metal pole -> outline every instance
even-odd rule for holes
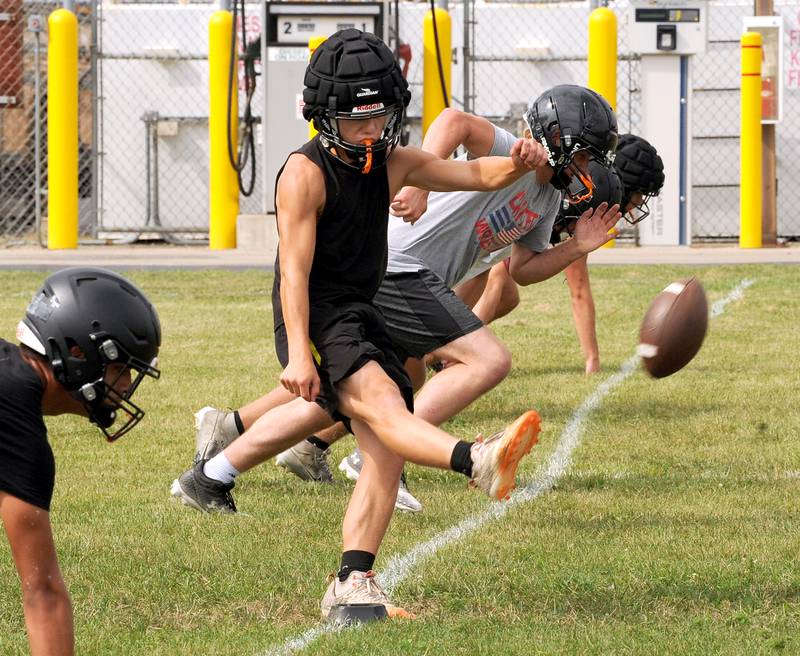
[[[74,0],[63,0],[62,7],[63,8],[69,11],[74,13],[75,4]]]
[[[41,181],[41,128],[40,123],[41,85],[40,54],[40,32],[36,30],[34,46],[34,162],[35,168],[34,177],[35,195],[34,199],[37,239],[40,246],[46,249],[46,244],[43,239],[42,232],[42,215],[41,198],[42,194]]]
[[[470,29],[471,25],[470,8],[471,0],[463,0],[463,46],[462,50],[463,62],[463,107],[465,112],[472,113],[472,108],[470,75],[471,57],[471,48]]]
[[[777,246],[777,177],[776,154],[776,124],[761,124],[761,133],[763,163],[762,174],[763,191],[762,202],[762,246]],[[774,15],[773,0],[755,0],[754,15]]]
[[[98,206],[98,169],[99,131],[98,124],[99,116],[98,105],[99,101],[98,96],[98,6],[97,0],[92,0],[90,62],[92,79],[91,83],[92,97],[92,136],[91,159],[91,235],[93,239],[97,238],[99,225]]]

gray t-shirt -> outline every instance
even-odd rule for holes
[[[509,252],[512,243],[520,243],[537,254],[548,247],[553,224],[560,206],[561,194],[551,185],[537,183],[535,171],[531,171],[509,186],[492,192],[433,192],[429,195],[427,211],[413,226],[396,217],[390,217],[388,232],[389,251],[387,272],[411,272],[428,269],[438,274],[448,286],[452,287],[462,280],[468,272],[479,273],[482,260],[487,260],[484,269],[500,259],[500,251]],[[517,137],[495,125],[495,140],[489,155],[508,156]]]

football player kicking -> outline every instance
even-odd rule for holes
[[[54,544],[49,512],[54,487],[55,463],[42,416],[70,413],[85,416],[98,425],[109,441],[114,441],[138,423],[145,413],[130,399],[144,377],[159,378],[156,359],[161,339],[160,323],[154,307],[133,284],[113,272],[98,268],[76,267],[60,271],[47,278],[31,302],[17,330],[18,346],[0,339],[0,513],[21,584],[24,615],[32,655],[65,656],[74,654],[74,633],[70,597],[60,571]]]
[[[616,143],[616,118],[607,103],[597,94],[582,87],[562,84],[544,93],[532,103],[525,117],[528,124],[524,137],[534,136],[546,151],[547,161],[500,191],[433,193],[428,210],[416,226],[399,220],[390,221],[388,271],[374,299],[386,322],[388,333],[404,359],[418,374],[420,359],[430,352],[454,364],[426,382],[415,401],[415,415],[435,425],[446,421],[502,380],[511,368],[508,350],[450,289],[487,253],[511,252],[511,272],[521,284],[531,284],[556,274],[571,262],[609,241],[608,232],[618,220],[617,206],[600,205],[596,211],[589,209],[575,227],[575,238],[553,249],[547,247],[564,192],[574,203],[591,196],[592,183],[588,173],[590,158],[608,170]],[[423,147],[437,156],[446,156],[462,143],[469,153],[459,164],[481,162],[475,157],[507,155],[518,140],[485,119],[448,109],[431,125]],[[197,451],[201,458],[219,450],[276,403],[284,401],[271,393],[233,413],[208,409],[200,416]],[[277,461],[305,479],[330,480],[331,476],[323,455],[336,434],[320,432],[280,455]],[[419,510],[419,503],[402,486],[397,495],[398,508]],[[391,208],[396,214],[405,215],[407,207],[396,201]],[[361,461],[357,461],[348,473],[355,477]]]
[[[334,604],[366,602],[383,604],[390,615],[408,615],[390,602],[375,581],[372,566],[391,517],[404,460],[462,473],[489,496],[503,500],[514,486],[517,465],[538,439],[539,417],[533,410],[525,413],[499,434],[472,443],[456,439],[414,414],[411,384],[373,300],[387,267],[387,206],[402,186],[411,185],[436,190],[472,189],[486,191],[504,187],[547,164],[545,149],[533,140],[517,139],[504,155],[466,162],[444,160],[418,149],[398,147],[401,120],[411,95],[390,49],[376,36],[351,29],[338,31],[316,50],[305,73],[304,116],[314,121],[319,135],[289,156],[277,179],[277,217],[280,239],[273,294],[276,351],[283,368],[280,395],[293,399],[261,415],[242,436],[209,460],[201,459],[173,483],[172,494],[199,511],[236,512],[231,493],[235,477],[339,419],[351,426],[365,460],[344,519],[341,567],[322,600],[322,614],[326,617]]]

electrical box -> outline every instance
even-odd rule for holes
[[[772,124],[779,123],[783,117],[783,20],[782,16],[755,16],[743,18],[743,31],[758,32],[762,35],[762,49],[763,55],[761,76],[762,80],[762,124]]]
[[[387,41],[388,19],[388,2],[362,1],[346,2],[264,2],[262,22],[262,68],[265,92],[262,119],[263,132],[264,208],[268,213],[274,211],[274,190],[276,176],[289,154],[304,144],[309,138],[309,123],[302,117],[304,77],[309,58],[309,39],[318,35],[326,37],[341,29],[354,28],[373,33]]]
[[[14,107],[21,104],[22,98],[23,74],[23,41],[22,0],[0,0],[0,107]]]
[[[631,0],[628,11],[628,24],[631,50],[643,54],[660,54],[683,55],[704,53],[706,49],[707,35],[707,6],[705,0]]]

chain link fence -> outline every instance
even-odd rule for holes
[[[20,0],[0,0],[0,243],[37,241],[41,243],[46,239],[44,220],[47,215],[47,68],[48,16],[62,4],[53,2],[24,2]],[[79,111],[79,209],[81,234],[88,235],[93,233],[95,212],[93,191],[94,167],[94,81],[93,53],[94,29],[92,3],[77,3],[74,11],[78,19]]]
[[[740,115],[740,39],[743,29],[743,19],[754,14],[752,1],[723,0],[709,3],[709,40],[706,54],[694,56],[693,64],[692,187],[693,198],[692,217],[694,238],[701,240],[737,240],[739,232],[739,187],[740,165],[739,149]],[[792,195],[792,181],[800,177],[800,73],[800,6],[795,2],[775,2],[775,13],[784,18],[784,120],[776,126],[778,198],[777,203],[778,235],[785,239],[800,239],[800,213]]]
[[[80,211],[82,236],[134,240],[148,235],[175,241],[206,238],[208,226],[208,22],[219,2],[95,2],[76,5],[80,28]],[[511,4],[489,0],[467,0],[452,4],[452,104],[489,118],[514,133],[521,133],[524,108],[545,89],[559,83],[586,84],[589,3],[554,0]],[[46,217],[46,81],[47,16],[61,4],[0,0],[0,240],[37,240],[38,217]],[[692,57],[692,223],[694,240],[735,239],[738,234],[739,118],[739,41],[743,17],[754,13],[750,0],[715,0],[710,3],[708,53]],[[785,18],[784,121],[776,127],[778,150],[778,235],[787,238],[800,237],[800,214],[791,200],[791,181],[800,175],[800,16],[796,2],[776,0],[775,11]],[[428,2],[391,4],[391,41],[410,45],[412,54],[408,74],[412,90],[410,144],[421,143],[422,83],[422,25]],[[640,60],[628,46],[627,0],[612,0],[608,6],[616,13],[619,27],[617,109],[621,133],[641,130]],[[254,195],[241,201],[241,213],[261,213],[262,186],[274,183],[263,178],[259,156]],[[245,26],[249,41],[261,32],[261,4],[247,4]],[[253,103],[253,114],[262,114],[263,86],[259,83]]]
[[[126,235],[129,240],[150,234],[172,241],[207,237],[209,212],[208,203],[208,26],[211,15],[220,8],[218,2],[170,2],[154,3],[120,2],[102,5],[99,12],[99,104],[101,121],[99,234],[109,236]],[[242,197],[239,208],[242,213],[261,212],[261,167],[256,170],[255,192],[249,197]],[[247,5],[245,24],[247,40],[257,39],[260,32],[261,5]],[[260,87],[253,101],[254,114],[260,114],[261,98]],[[247,170],[243,174],[246,183],[251,173]],[[244,97],[240,92],[240,115]]]

